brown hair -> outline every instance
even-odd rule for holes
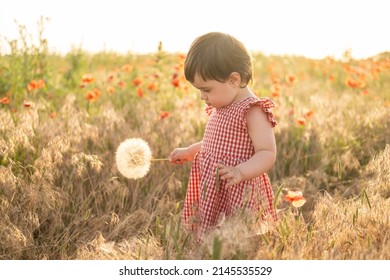
[[[224,33],[212,32],[203,35],[195,39],[188,52],[184,65],[184,71],[186,79],[192,83],[197,72],[204,80],[216,80],[220,82],[225,82],[229,77],[232,72],[239,72],[241,79],[245,84],[244,88],[252,79],[252,59],[249,53],[243,44],[238,40],[232,36]]]

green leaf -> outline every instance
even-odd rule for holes
[[[203,200],[207,199],[206,198],[207,192],[207,180],[205,180],[205,181],[202,188],[203,188]]]
[[[212,259],[215,260],[219,260],[221,259],[221,255],[222,243],[220,239],[216,236],[214,238],[213,246],[213,250]]]
[[[280,194],[284,186],[283,182],[277,190],[274,197],[274,201],[273,204],[276,209],[276,204],[278,200]]]
[[[218,191],[219,187],[219,170],[217,166],[216,171],[216,191]]]

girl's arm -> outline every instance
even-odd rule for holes
[[[173,151],[170,155],[169,161],[172,163],[177,164],[182,164],[188,161],[192,161],[197,153],[199,152],[202,144],[202,141],[201,141],[184,148],[178,148]]]
[[[259,176],[271,169],[276,160],[276,146],[275,139],[271,123],[269,121],[265,112],[256,107],[251,107],[248,112],[247,117],[247,128],[254,147],[255,153],[249,160],[234,167],[230,166],[226,166],[218,163],[219,173],[220,178],[227,181],[226,186],[231,186],[245,180],[249,180]]]

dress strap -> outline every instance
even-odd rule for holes
[[[250,98],[243,107],[243,116],[245,124],[246,124],[246,116],[251,106],[259,106],[267,115],[268,119],[271,123],[272,127],[274,127],[278,124],[275,117],[271,110],[271,109],[275,107],[275,104],[270,98],[266,97],[262,97],[260,98]]]

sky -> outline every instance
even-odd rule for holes
[[[301,55],[312,58],[322,58],[328,56],[340,58],[346,50],[350,50],[354,58],[364,58],[386,51],[390,51],[390,19],[386,0],[228,0],[72,0],[0,0],[0,50],[5,51],[7,43],[4,38],[15,39],[19,37],[16,21],[24,26],[37,39],[37,22],[41,16],[51,19],[45,24],[44,36],[48,39],[49,50],[65,54],[73,48],[80,47],[88,52],[110,51],[121,52],[148,53],[156,51],[159,41],[163,42],[163,49],[169,52],[186,52],[195,38],[207,32],[216,31],[229,33],[244,43],[250,51],[258,51],[268,55]]]

